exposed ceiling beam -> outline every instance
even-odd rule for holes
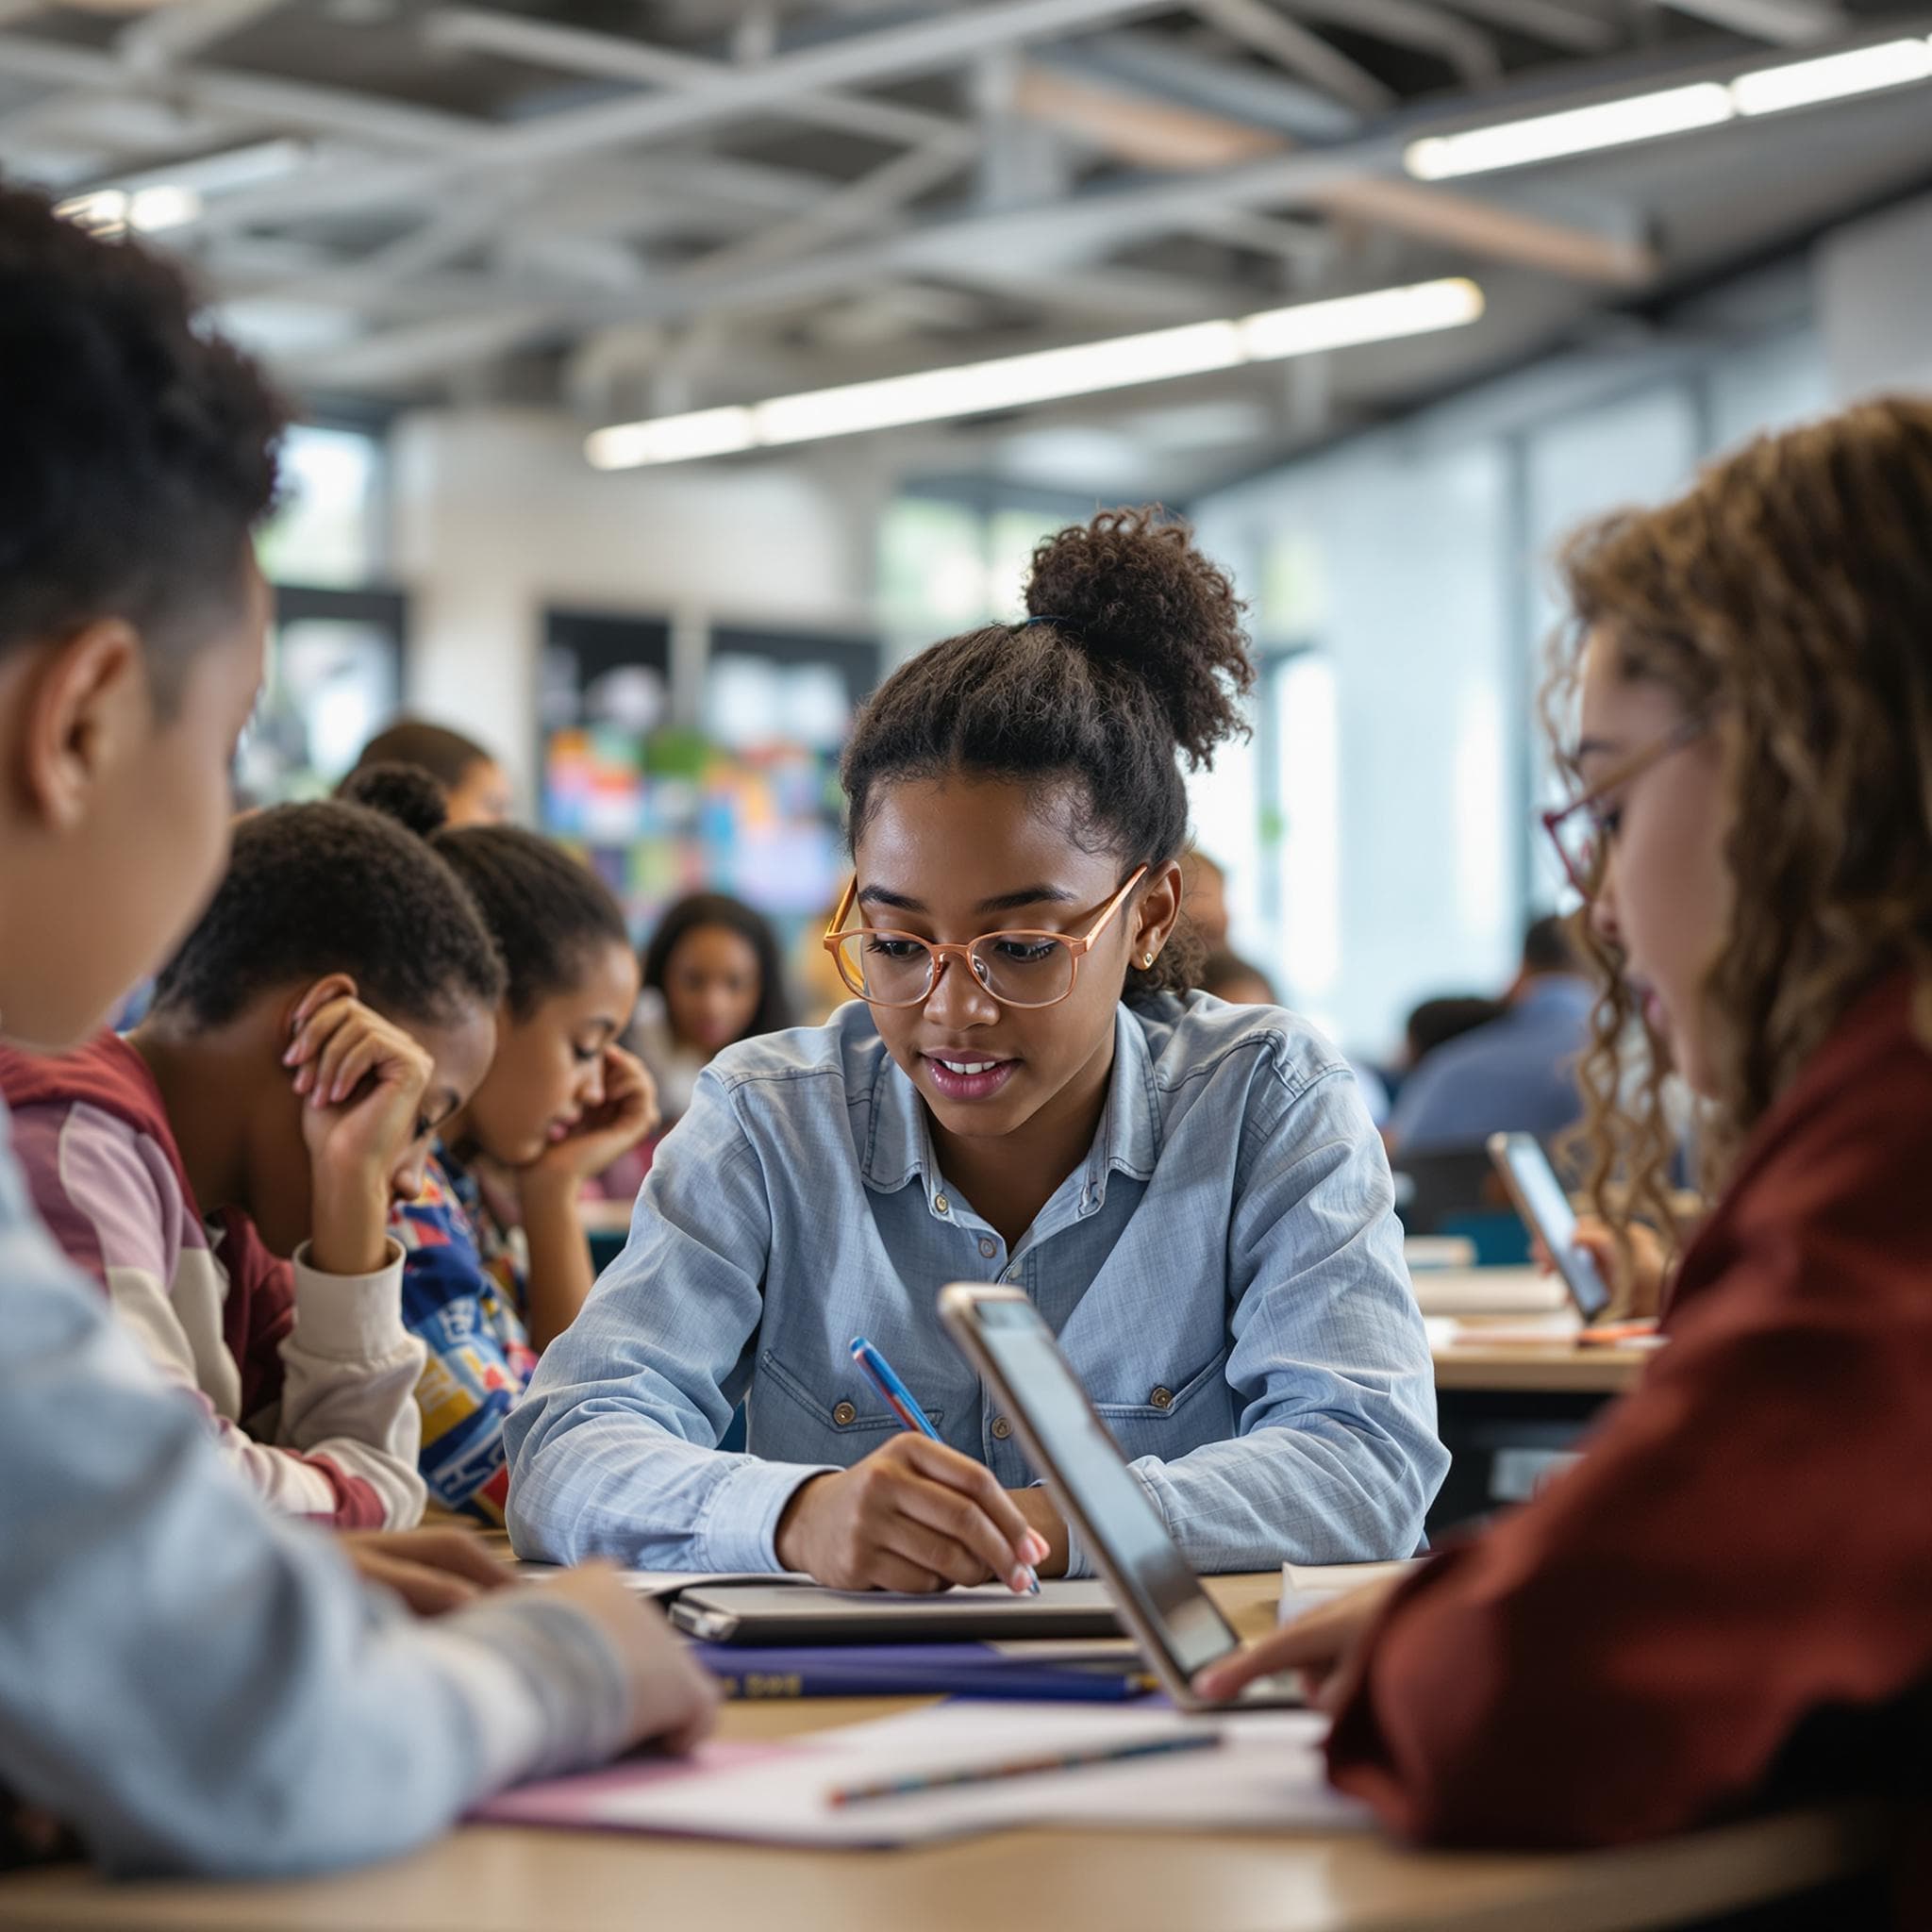
[[[1228,166],[1281,148],[1282,138],[1268,130],[1184,105],[1151,98],[1142,92],[1042,66],[1032,66],[1017,78],[1013,101],[1014,110],[1142,168],[1172,172]]]
[[[997,0],[786,52],[756,67],[733,69],[715,85],[562,110],[508,130],[495,147],[502,165],[523,167],[605,148],[640,145],[767,111],[799,95],[922,76],[970,63],[983,55],[1167,9],[1171,0]]]
[[[1529,214],[1491,202],[1395,177],[1366,177],[1308,196],[1311,204],[1490,260],[1510,261],[1574,279],[1614,287],[1637,287],[1654,278],[1661,265],[1655,251],[1642,242]]]
[[[1801,45],[1821,42],[1848,29],[1852,23],[1829,0],[1659,0],[1676,12],[1775,44]]]
[[[1312,31],[1282,16],[1258,0],[1193,0],[1193,9],[1239,42],[1260,53],[1277,66],[1365,114],[1385,111],[1395,103],[1395,93],[1373,75]]]
[[[700,92],[732,82],[741,71],[729,65],[635,40],[475,8],[442,8],[425,22],[425,37],[437,47],[494,54],[576,74]],[[970,146],[974,133],[967,124],[934,113],[848,92],[799,92],[773,105],[773,111],[805,124],[923,146],[952,137]]]
[[[1474,88],[1491,84],[1502,76],[1502,61],[1491,38],[1443,8],[1420,0],[1280,0],[1286,10],[1305,18],[1327,21],[1395,44],[1434,55],[1448,64],[1464,83]]]
[[[1041,47],[1033,57],[1034,64],[1057,72],[1125,83],[1145,94],[1172,100],[1307,141],[1323,142],[1345,138],[1359,127],[1362,114],[1328,94],[1276,72],[1209,57],[1165,35],[1127,28],[1089,37],[1068,47]]]
[[[198,67],[167,76],[168,93],[194,108],[225,113],[248,122],[307,131],[333,132],[418,153],[475,157],[488,144],[492,131],[486,124],[426,108],[396,105],[369,95],[236,71]],[[141,92],[145,79],[111,53],[13,32],[0,32],[0,69],[56,86],[99,92]]]
[[[555,322],[553,313],[543,308],[495,308],[486,313],[468,313],[374,333],[347,343],[287,356],[283,365],[296,379],[317,388],[382,390],[413,386],[511,352]]]
[[[174,4],[148,11],[115,36],[114,54],[132,69],[144,74],[160,73],[188,60],[278,4],[280,0],[174,0]]]
[[[1571,53],[1587,56],[1607,53],[1619,45],[1620,34],[1616,23],[1602,13],[1581,11],[1557,0],[1457,0],[1462,11],[1496,25],[1513,30]]]
[[[908,151],[830,193],[801,214],[707,254],[696,266],[710,272],[730,271],[794,258],[830,239],[886,222],[910,202],[958,174],[964,158],[950,138],[942,142]]]

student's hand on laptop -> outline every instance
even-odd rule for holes
[[[813,1477],[794,1492],[778,1524],[774,1547],[784,1569],[807,1572],[822,1584],[840,1589],[926,1592],[1000,1578],[1018,1591],[1027,1588],[1024,1567],[1043,1560],[1051,1551],[990,1470],[943,1444],[909,1431],[893,1437],[848,1471]]]
[[[418,1616],[436,1616],[458,1607],[481,1593],[503,1588],[514,1581],[515,1573],[473,1532],[459,1527],[436,1527],[401,1531],[347,1532],[338,1539],[351,1563],[365,1580],[393,1590]]]
[[[1364,1640],[1402,1578],[1394,1577],[1371,1584],[1307,1612],[1291,1624],[1231,1657],[1202,1671],[1193,1682],[1203,1697],[1225,1702],[1251,1680],[1291,1670],[1300,1673],[1304,1695],[1311,1707],[1332,1713],[1354,1673]]]
[[[543,1588],[551,1595],[567,1601],[591,1620],[621,1657],[630,1690],[630,1744],[652,1742],[679,1755],[692,1750],[714,1727],[721,1692],[717,1684],[673,1635],[656,1607],[638,1597],[608,1564],[590,1563],[562,1573]]]

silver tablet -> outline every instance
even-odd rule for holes
[[[1251,1682],[1230,1707],[1214,1706],[1195,1693],[1191,1680],[1200,1670],[1241,1646],[1238,1638],[1185,1561],[1061,1352],[1050,1328],[1022,1291],[958,1283],[941,1291],[939,1310],[948,1331],[1011,1416],[1030,1460],[1105,1581],[1120,1613],[1176,1706],[1184,1709],[1277,1707],[1303,1702],[1297,1685],[1286,1678]]]

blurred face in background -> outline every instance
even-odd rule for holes
[[[1191,851],[1181,859],[1183,885],[1183,913],[1209,953],[1221,952],[1226,947],[1229,923],[1224,876],[1220,867],[1202,854]]]
[[[764,992],[758,951],[744,935],[725,925],[706,924],[693,927],[677,941],[665,966],[662,994],[673,1034],[682,1043],[712,1056],[745,1037],[752,1027]]]
[[[507,773],[492,759],[477,759],[465,768],[458,781],[445,795],[450,827],[510,823],[515,813],[515,795]]]

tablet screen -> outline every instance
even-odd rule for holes
[[[1236,1646],[1237,1640],[1176,1550],[1151,1501],[1098,1418],[1041,1316],[1028,1302],[989,1299],[974,1304],[974,1328],[1062,1483],[1179,1670],[1188,1676]]]

